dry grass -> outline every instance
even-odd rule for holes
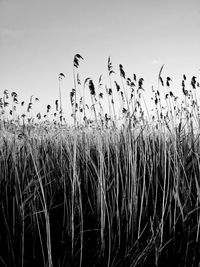
[[[121,86],[116,80],[110,57],[108,61],[109,81],[110,85],[104,93],[100,77],[97,89],[91,79],[86,79],[82,90],[89,89],[91,96],[93,119],[89,118],[84,94],[80,100],[76,89],[82,85],[78,77],[79,55],[74,57],[74,90],[71,95],[74,126],[68,126],[64,121],[60,97],[60,104],[56,101],[56,110],[48,106],[45,119],[29,117],[30,110],[34,104],[33,98],[28,104],[27,113],[20,117],[17,113],[18,102],[16,92],[9,97],[9,92],[5,91],[0,103],[1,115],[0,158],[0,266],[77,266],[198,266],[200,259],[199,243],[200,217],[200,171],[199,106],[196,91],[200,85],[194,76],[186,89],[186,76],[183,76],[182,87],[184,99],[179,103],[171,88],[171,80],[168,76],[165,83],[162,76],[163,66],[159,74],[157,89],[153,88],[154,109],[152,114],[146,109],[143,94],[143,78],[137,80],[134,74],[133,79],[127,78],[122,65],[120,65]],[[51,122],[47,119],[50,112],[57,112],[61,117]],[[110,113],[105,114],[101,98],[107,98]],[[115,103],[114,89],[121,105],[121,109],[118,115]]]

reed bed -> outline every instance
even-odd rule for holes
[[[86,79],[82,89],[90,89],[93,119],[88,119],[86,109],[86,100],[77,93],[81,83],[77,75],[79,63],[83,58],[76,54],[73,62],[74,88],[71,93],[72,113],[75,125],[71,126],[65,123],[62,107],[61,84],[64,74],[59,74],[59,91],[60,101],[56,101],[56,109],[60,117],[53,122],[46,119],[36,123],[33,118],[25,120],[29,113],[17,118],[13,113],[5,116],[9,98],[7,90],[1,100],[0,176],[0,266],[9,266],[133,266],[199,266],[200,254],[200,165],[199,110],[197,91],[199,86],[197,78],[193,76],[187,88],[185,74],[182,81],[183,101],[179,103],[171,88],[171,80],[168,76],[164,84],[162,74],[163,66],[158,76],[158,84],[156,89],[152,88],[152,100],[154,104],[153,115],[146,108],[143,96],[143,79],[127,78],[122,65],[119,66],[121,85],[114,79],[114,71],[109,57],[108,62],[110,84],[102,94],[102,85],[100,79],[98,91],[91,79]],[[110,113],[104,113],[102,102],[103,93],[110,107]],[[121,103],[119,115],[114,100],[114,87]],[[14,93],[12,101],[17,105],[17,97]],[[33,98],[27,107],[32,108]],[[11,110],[16,111],[15,104]],[[51,106],[46,110],[49,113]]]

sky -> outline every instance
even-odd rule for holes
[[[66,116],[72,113],[68,95],[73,87],[73,59],[75,54],[79,54],[85,59],[80,62],[79,72],[82,82],[89,76],[96,84],[99,77],[102,73],[104,81],[108,83],[107,70],[107,60],[110,55],[114,70],[118,73],[119,64],[123,65],[125,71],[129,77],[134,73],[144,78],[145,96],[150,95],[150,89],[152,85],[157,83],[157,78],[160,68],[164,63],[163,75],[173,77],[177,91],[183,74],[200,77],[200,0],[194,0],[93,0],[0,0],[0,96],[5,89],[17,92],[20,99],[27,101],[33,95],[41,100],[37,105],[37,111],[44,111],[47,104],[53,105],[59,94],[58,87],[58,75],[62,72],[66,77],[61,83],[62,90],[63,104]]]

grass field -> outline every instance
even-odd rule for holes
[[[130,266],[199,266],[200,258],[200,128],[199,100],[196,92],[199,88],[199,83],[196,77],[183,77],[181,84],[184,99],[180,102],[173,92],[170,77],[162,78],[163,66],[158,75],[158,84],[152,91],[153,111],[149,112],[143,97],[143,78],[138,79],[134,74],[132,79],[127,77],[121,64],[119,68],[120,83],[115,81],[114,71],[109,57],[108,61],[109,87],[102,85],[100,79],[97,87],[89,77],[82,85],[78,77],[78,68],[81,55],[75,55],[73,65],[74,87],[71,93],[72,114],[74,121],[73,126],[68,125],[64,119],[62,107],[61,84],[64,74],[59,74],[59,98],[56,102],[53,122],[49,120],[50,112],[53,108],[49,104],[45,116],[38,113],[36,118],[32,118],[29,113],[33,103],[33,99],[28,103],[27,112],[19,116],[17,110],[19,105],[16,93],[5,91],[0,102],[1,119],[0,126],[0,266]],[[83,90],[89,90],[91,97],[91,107],[87,107],[86,99],[77,93],[81,86]],[[120,104],[120,112],[115,108],[114,89]],[[105,113],[103,106],[104,101],[108,102],[109,112]],[[93,116],[88,117],[89,111]]]

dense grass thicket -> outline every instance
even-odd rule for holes
[[[180,103],[172,91],[169,77],[163,82],[162,67],[158,76],[158,87],[153,89],[152,100],[154,104],[153,113],[147,111],[143,95],[143,78],[127,78],[121,64],[120,67],[121,86],[115,81],[113,68],[109,58],[108,63],[110,88],[106,88],[107,102],[110,107],[110,113],[105,113],[101,104],[104,96],[100,88],[98,92],[91,79],[86,79],[83,87],[89,86],[92,105],[89,109],[93,115],[92,120],[87,116],[85,99],[78,96],[78,86],[82,85],[78,77],[78,70],[80,55],[75,55],[74,60],[74,88],[71,93],[72,114],[74,119],[74,125],[70,126],[65,123],[62,108],[62,100],[60,83],[65,74],[59,74],[59,101],[56,99],[56,108],[58,112],[54,121],[48,121],[48,113],[51,108],[48,104],[45,120],[35,122],[33,118],[29,118],[29,110],[32,106],[32,102],[28,103],[27,114],[17,115],[17,93],[11,94],[11,106],[9,114],[5,113],[9,105],[9,93],[5,90],[0,102],[1,106],[0,137],[0,266],[90,266],[199,266],[200,258],[200,155],[199,106],[197,92],[199,85],[196,77],[192,76],[187,88],[185,84],[187,79],[184,74],[182,82],[183,99]],[[114,84],[120,101],[120,112],[118,116],[113,94]]]

